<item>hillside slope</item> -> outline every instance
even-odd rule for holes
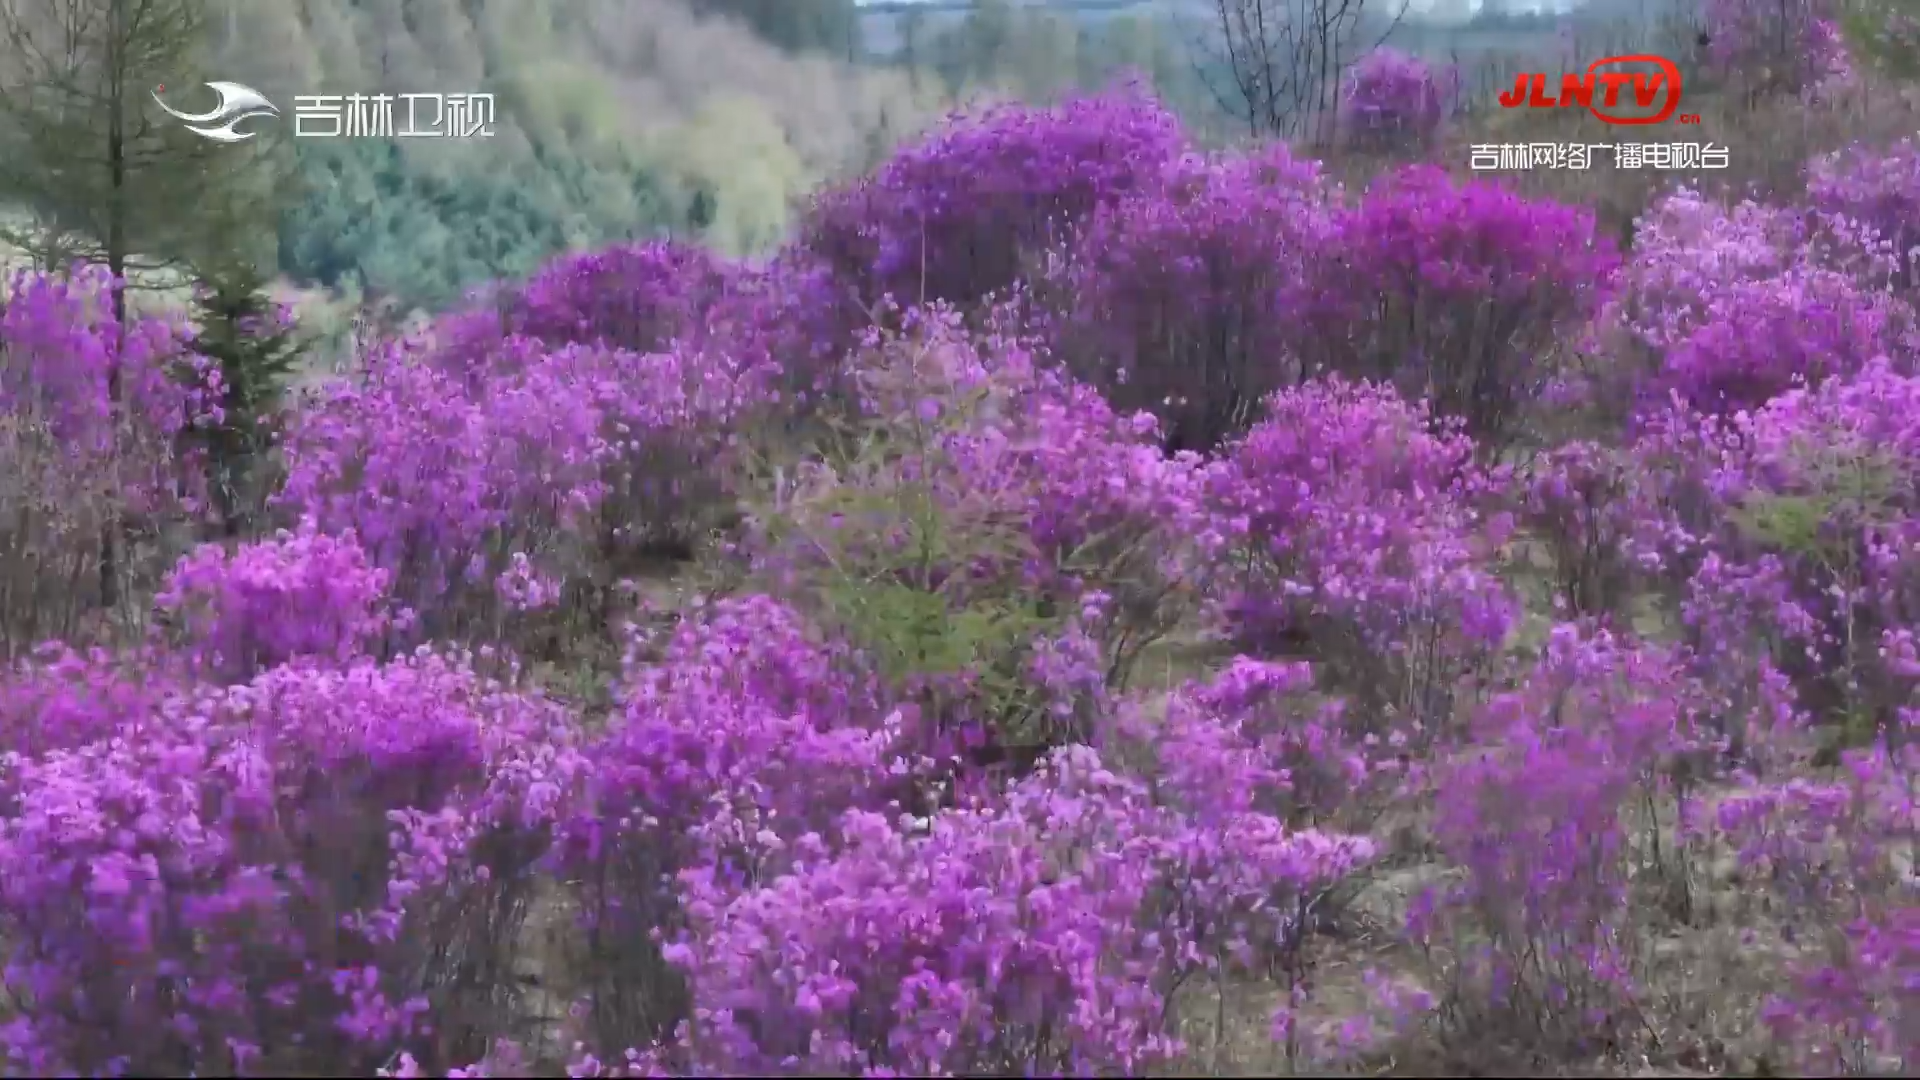
[[[698,16],[677,0],[369,0],[351,5],[299,0],[221,0],[208,69],[282,100],[296,94],[390,91],[494,93],[497,101],[496,138],[470,141],[293,140],[304,184],[281,229],[281,268],[297,279],[325,285],[358,285],[419,304],[439,304],[480,279],[520,274],[560,247],[638,236],[696,231],[723,250],[763,247],[783,230],[789,204],[829,175],[862,165],[936,112],[934,104],[893,73],[849,66],[842,58],[785,52],[733,19]]]

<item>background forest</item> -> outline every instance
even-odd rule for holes
[[[1178,83],[1189,68],[1178,41],[1149,14],[1093,20],[991,7],[959,18],[931,16],[931,34],[907,18],[913,64],[870,54],[863,38],[887,34],[885,15],[861,16],[850,0],[700,0],[589,0],[583,3],[386,0],[352,3],[234,2],[215,28],[211,70],[279,97],[318,88],[488,91],[498,95],[499,137],[467,146],[420,142],[298,140],[290,147],[301,194],[280,216],[278,269],[297,283],[366,291],[410,305],[442,305],[479,281],[522,275],[563,247],[665,235],[696,238],[731,254],[764,250],[782,238],[793,205],[823,180],[870,167],[896,143],[965,96],[997,88],[1038,96],[1103,82],[1129,67]]]
[[[487,0],[213,0],[201,34],[202,74],[251,85],[278,102],[297,94],[392,91],[489,92],[497,95],[498,138],[473,142],[278,138],[272,228],[250,230],[250,255],[288,282],[404,310],[442,308],[479,283],[523,276],[559,250],[640,238],[691,238],[731,255],[765,251],[782,239],[795,207],[821,183],[869,169],[903,138],[961,103],[996,96],[1043,103],[1128,76],[1143,76],[1194,131],[1217,141],[1280,126],[1247,102],[1248,73],[1232,70],[1248,51],[1278,48],[1266,42],[1224,40],[1255,5],[1194,0],[856,4],[851,0],[594,0],[564,3]],[[1575,15],[1514,14],[1490,4],[1466,15],[1440,7],[1400,11],[1391,0],[1340,7],[1337,67],[1379,40],[1493,75],[1475,85],[1480,99],[1512,64],[1558,53],[1570,32],[1623,40],[1657,27],[1664,3],[1592,4]]]

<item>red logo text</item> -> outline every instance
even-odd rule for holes
[[[1558,98],[1547,96],[1547,74],[1519,74],[1513,89],[1498,96],[1503,108],[1544,108],[1583,107],[1603,122],[1616,125],[1650,125],[1676,118],[1684,86],[1680,70],[1672,60],[1652,54],[1635,54],[1609,57],[1594,61],[1584,74],[1566,73],[1560,78]],[[1650,115],[1624,116],[1605,111],[1621,106],[1621,90],[1632,88],[1633,102],[1641,110],[1654,110]],[[1697,114],[1680,114],[1678,123],[1699,123]],[[1621,69],[1616,65],[1640,65],[1638,69]]]

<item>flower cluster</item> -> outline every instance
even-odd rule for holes
[[[1554,376],[1553,355],[1600,305],[1620,257],[1596,232],[1592,213],[1549,201],[1531,199],[1493,182],[1457,183],[1438,167],[1417,164],[1390,174],[1337,216],[1305,312],[1315,367],[1355,378],[1395,383],[1411,396],[1429,397],[1440,414],[1464,418],[1475,436],[1498,440],[1521,424],[1524,412]]]
[[[1684,187],[1659,201],[1638,223],[1634,256],[1622,270],[1619,291],[1604,321],[1622,334],[1616,345],[1628,363],[1601,376],[1640,413],[1663,410],[1676,399],[1701,412],[1729,414],[1755,408],[1790,388],[1858,371],[1870,361],[1910,349],[1914,324],[1911,311],[1887,292],[1900,264],[1878,226],[1857,214],[1866,208],[1832,199],[1825,208],[1801,211],[1745,201],[1728,208]]]
[[[1172,113],[1134,88],[1124,87],[1099,96],[1074,99],[1050,110],[1009,104],[957,116],[922,142],[899,151],[870,178],[821,198],[807,222],[807,247],[835,267],[869,304],[888,294],[903,305],[945,301],[966,306],[1011,287],[1026,272],[1028,260],[1071,232],[1101,204],[1153,183],[1161,167],[1185,151],[1186,139]]]
[[[1758,74],[1766,89],[1795,93],[1811,89],[1823,80],[1846,70],[1847,58],[1839,31],[1840,5],[1825,0],[1711,0],[1703,16],[1710,42],[1708,51],[1711,61],[1726,70]]]
[[[1126,198],[1095,213],[1072,251],[1052,268],[1050,284],[1064,300],[1053,344],[1079,377],[1101,389],[1116,406],[1159,414],[1173,445],[1205,450],[1234,433],[1265,394],[1298,377],[1299,308],[1318,254],[1329,249],[1332,193],[1316,162],[1295,159],[1281,146],[1252,156],[1186,160],[1168,169],[1160,188]]]
[[[1379,703],[1415,725],[1444,715],[1456,681],[1505,640],[1518,613],[1508,587],[1494,572],[1494,559],[1510,525],[1504,516],[1487,517],[1481,504],[1497,482],[1474,463],[1474,444],[1455,425],[1436,424],[1423,406],[1406,402],[1387,387],[1332,381],[1281,392],[1268,401],[1265,418],[1208,471],[1207,504],[1211,525],[1228,547],[1217,565],[1220,612],[1236,641],[1265,651],[1308,649],[1356,693],[1386,696]]]
[[[309,519],[297,533],[283,532],[274,540],[244,545],[232,554],[217,545],[204,546],[177,565],[154,602],[156,610],[173,619],[196,657],[229,678],[245,679],[258,671],[305,655],[338,661],[359,655],[388,622],[381,608],[387,594],[388,572],[373,567],[350,533],[338,537],[322,534]]]
[[[436,959],[439,912],[500,902],[521,867],[482,838],[537,827],[549,808],[541,792],[570,782],[553,749],[565,745],[556,710],[485,685],[455,660],[425,654],[385,666],[276,668],[229,690],[189,690],[152,703],[122,698],[110,735],[39,755],[7,754],[0,848],[11,867],[0,897],[7,933],[9,994],[36,1003],[0,1032],[12,1061],[33,1072],[181,1072],[371,1068],[429,1020],[425,988],[458,986],[460,973]],[[492,988],[468,985],[461,992],[483,1005]]]
[[[1340,98],[1341,126],[1347,138],[1360,145],[1383,148],[1425,149],[1453,108],[1460,88],[1457,69],[1438,71],[1421,58],[1383,45],[1370,51],[1349,67],[1342,79]]]
[[[87,608],[108,599],[141,569],[138,552],[122,552],[112,543],[117,523],[166,521],[191,512],[194,499],[180,433],[190,425],[217,419],[218,367],[189,351],[185,327],[173,319],[133,315],[123,327],[114,321],[114,295],[122,286],[100,269],[82,267],[66,277],[19,272],[1,287],[7,290],[0,312],[0,492],[9,511],[0,536],[0,576],[7,582],[0,605],[0,648],[17,657],[47,639],[81,633]]]
[[[1808,192],[1811,205],[1824,212],[1853,219],[1876,230],[1900,268],[1898,285],[1907,290],[1920,285],[1916,272],[1916,248],[1920,246],[1920,230],[1914,223],[1920,211],[1920,146],[1911,139],[1903,139],[1881,150],[1856,144],[1816,159],[1808,165]]]

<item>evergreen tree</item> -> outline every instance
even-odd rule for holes
[[[30,212],[34,224],[3,238],[37,254],[103,265],[126,286],[136,285],[135,272],[176,269],[250,248],[257,237],[271,235],[273,177],[261,167],[267,159],[260,145],[220,142],[198,136],[164,114],[151,97],[163,85],[199,90],[198,57],[205,40],[206,0],[0,0],[0,204]],[[111,521],[102,531],[99,555],[101,602],[111,610],[120,596],[120,524]],[[126,324],[125,288],[116,288],[111,299],[116,322]],[[122,398],[122,372],[108,372],[109,398],[117,408]]]
[[[204,275],[196,287],[194,352],[216,364],[220,377],[219,421],[193,429],[188,436],[205,457],[209,490],[224,533],[232,538],[250,530],[262,512],[266,477],[284,390],[307,344],[281,306],[269,294],[264,276],[249,263],[234,261]]]

